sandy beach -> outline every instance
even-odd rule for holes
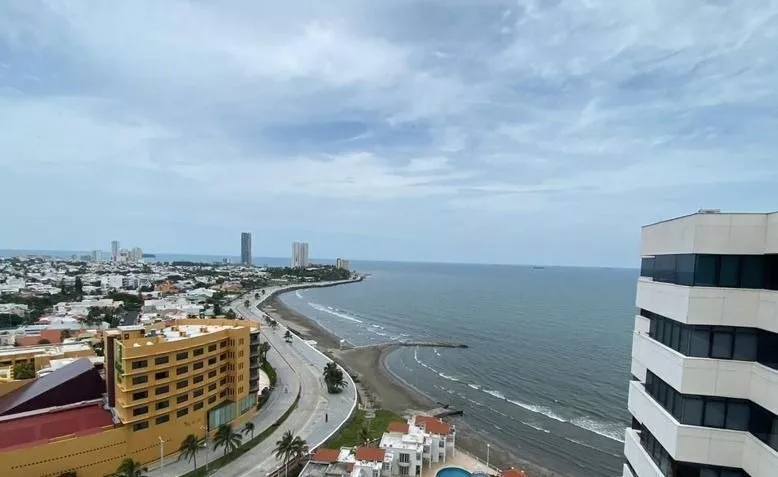
[[[342,365],[355,379],[361,399],[369,401],[376,407],[386,409],[401,415],[417,411],[426,412],[441,405],[436,401],[397,377],[386,367],[385,358],[399,346],[391,344],[350,349],[346,347],[341,348],[339,338],[307,317],[284,305],[276,294],[261,305],[261,309],[272,318],[287,326],[304,339],[316,341],[319,349]],[[516,467],[524,470],[529,477],[562,477],[561,475],[524,460],[507,450],[492,444],[490,451],[490,464],[500,468]],[[456,446],[484,461],[486,457],[486,438],[475,431],[462,418],[452,418],[448,420],[457,426]]]

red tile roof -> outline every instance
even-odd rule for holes
[[[404,434],[409,432],[409,425],[404,422],[390,422],[388,426],[387,432],[395,432],[404,433]]]
[[[328,462],[330,463],[337,462],[340,453],[341,452],[337,449],[318,448],[313,454],[311,460],[317,462]]]
[[[99,432],[102,427],[113,424],[110,412],[96,404],[79,408],[47,413],[0,422],[0,449],[5,450],[28,447],[39,441],[47,441],[54,438],[72,434],[80,436]]]
[[[523,471],[514,469],[510,469],[506,470],[502,470],[501,477],[527,477],[525,473]]]
[[[385,455],[385,449],[366,447],[359,447],[356,451],[355,457],[357,461],[366,461],[383,462]]]
[[[450,434],[451,430],[450,425],[446,423],[439,419],[433,417],[427,416],[416,416],[415,421],[416,425],[424,427],[427,432],[434,434],[442,435],[446,435]]]

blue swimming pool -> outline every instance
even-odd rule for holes
[[[447,467],[442,469],[437,472],[436,477],[471,477],[472,474],[464,469],[457,467]]]

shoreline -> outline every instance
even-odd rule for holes
[[[325,328],[309,317],[285,305],[280,298],[281,294],[304,288],[314,288],[303,286],[290,289],[276,290],[258,307],[272,318],[288,326],[290,330],[306,340],[316,341],[316,348],[339,363],[354,379],[361,399],[370,401],[377,408],[383,408],[401,415],[417,412],[424,413],[440,405],[433,398],[401,378],[389,369],[386,362],[389,355],[400,348],[400,345],[390,343],[365,347],[341,346],[341,338]],[[562,475],[545,468],[535,463],[520,458],[507,449],[491,442],[490,457],[490,466],[506,469],[512,467],[520,468],[526,472],[528,477],[562,477]],[[457,426],[456,444],[458,449],[475,456],[482,461],[486,459],[485,436],[474,429],[461,416],[447,419]],[[329,286],[344,284],[349,282],[340,282]]]

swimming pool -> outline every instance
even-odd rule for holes
[[[471,477],[472,474],[464,469],[457,467],[447,467],[442,469],[437,472],[436,477]]]

